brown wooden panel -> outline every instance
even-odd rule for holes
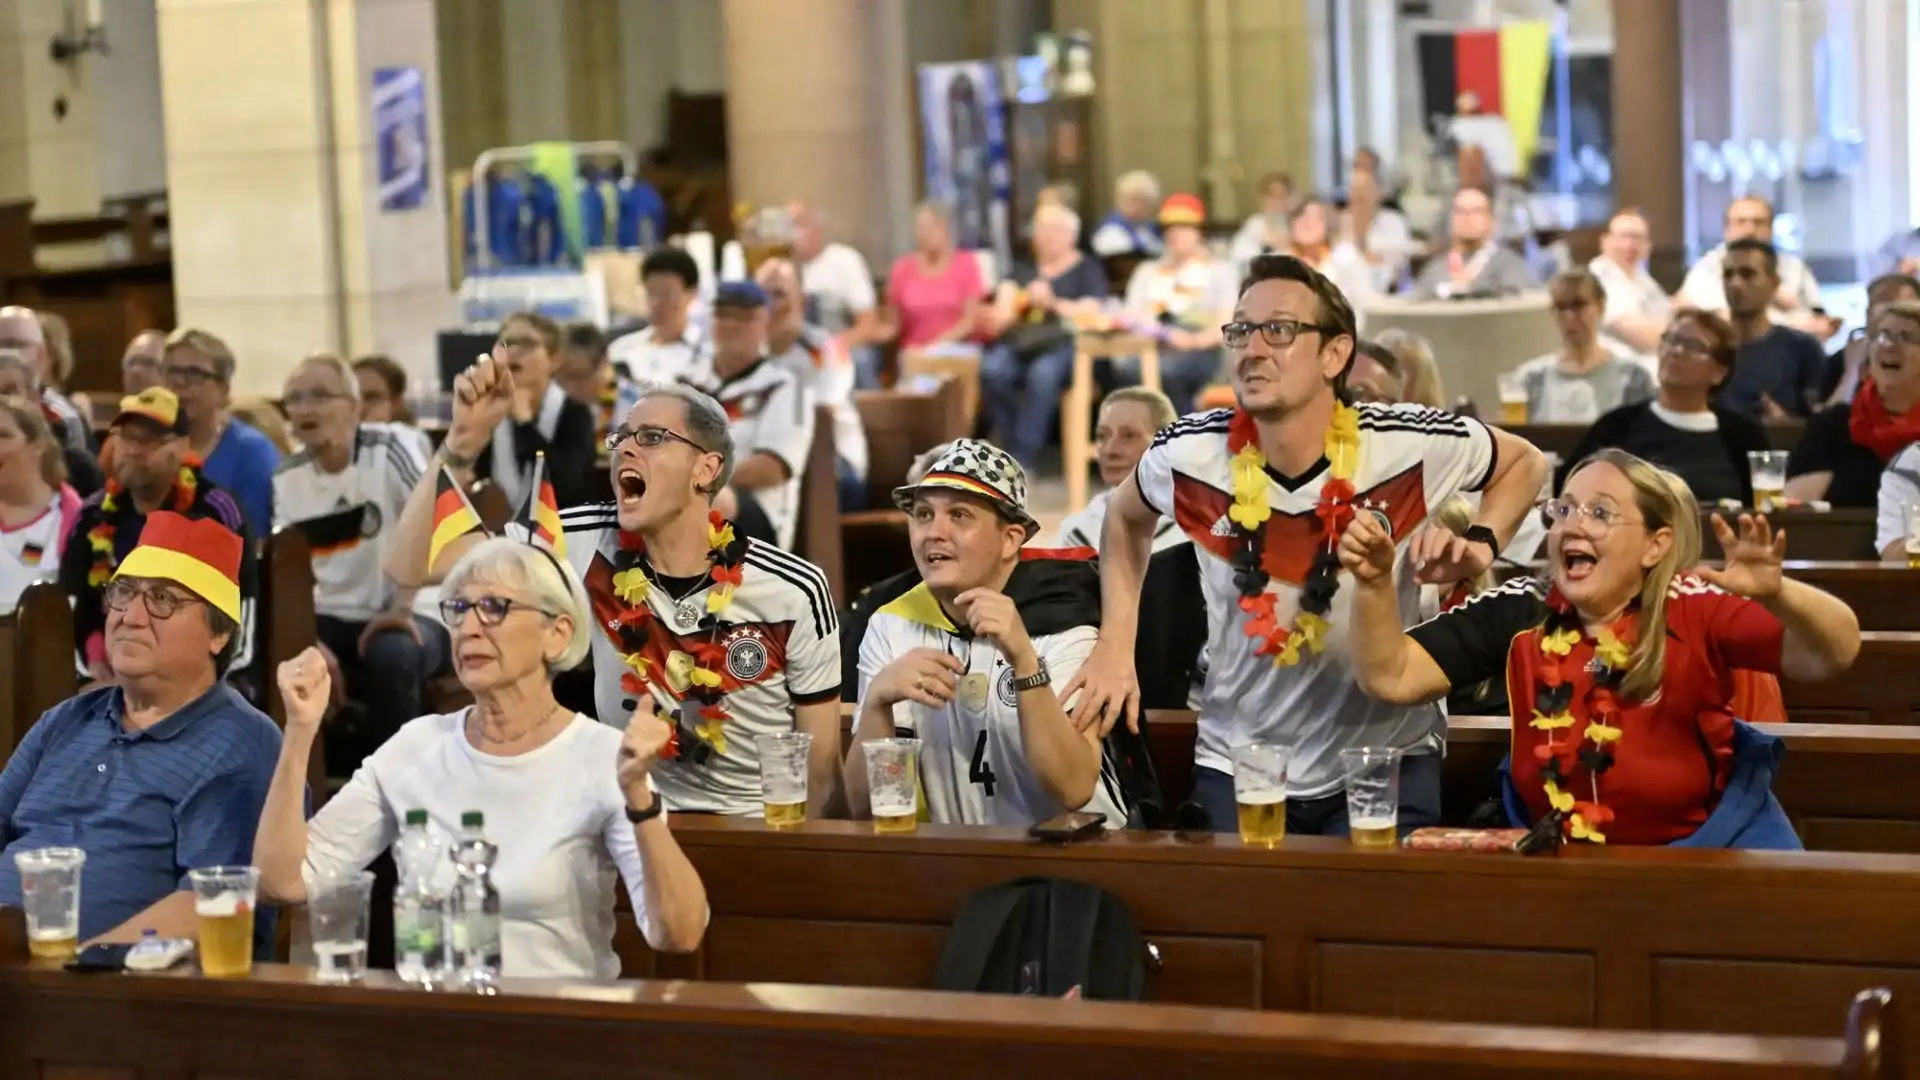
[[[1488,950],[1322,943],[1314,947],[1314,1011],[1411,1019],[1486,1022],[1495,1016],[1508,1023],[1535,1023],[1571,1027],[1592,1026],[1595,1022],[1595,973],[1593,956],[1567,952]]]
[[[1858,561],[1817,562],[1789,561],[1784,568],[1788,576],[1833,594],[1854,610],[1863,630],[1920,632],[1920,576],[1902,565],[1891,566],[1876,562]]]
[[[705,951],[705,978],[718,981],[762,981],[809,984],[930,988],[946,932],[946,926],[881,922],[817,921],[796,919],[716,916],[709,929],[715,946]]]
[[[109,1067],[49,1062],[42,1062],[39,1074],[41,1080],[141,1080],[139,1070],[128,1067]]]
[[[1821,817],[1797,818],[1794,825],[1804,844],[1810,850],[1845,852],[1883,852],[1920,853],[1920,821],[1910,820],[1863,819]]]
[[[1653,1028],[1657,1030],[1795,1035],[1815,1033],[1845,1017],[1849,1001],[1862,985],[1886,986],[1906,1001],[1920,999],[1920,967],[1697,959],[1661,956],[1653,961]]]
[[[1257,1009],[1264,1005],[1261,983],[1265,959],[1263,945],[1259,938],[1237,938],[1166,934],[1148,935],[1149,943],[1159,951],[1161,966],[1157,973],[1150,973],[1149,992],[1151,1000],[1181,1001],[1199,1005]]]

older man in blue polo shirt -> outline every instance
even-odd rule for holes
[[[239,577],[244,540],[220,523],[162,511],[149,516],[140,541],[102,591],[108,613],[104,640],[118,684],[92,688],[44,714],[0,772],[0,905],[21,902],[15,852],[53,846],[81,847],[87,854],[81,890],[80,937],[86,940],[134,941],[148,928],[165,937],[195,937],[194,904],[186,874],[196,867],[249,863],[255,830],[282,742],[278,727],[221,679],[236,650],[240,616]],[[272,924],[263,911],[256,921],[256,949],[271,941]]]

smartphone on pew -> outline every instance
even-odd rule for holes
[[[1099,836],[1104,832],[1105,814],[1097,812],[1069,812],[1035,824],[1029,830],[1030,837],[1046,842],[1069,843]]]

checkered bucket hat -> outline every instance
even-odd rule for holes
[[[910,509],[916,493],[924,488],[938,488],[962,492],[985,499],[1012,519],[1024,525],[1030,539],[1040,528],[1026,508],[1027,486],[1024,470],[1009,453],[987,442],[973,439],[961,439],[954,442],[933,464],[919,483],[895,488],[892,493],[893,503],[902,510]]]

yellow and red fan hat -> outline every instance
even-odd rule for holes
[[[1165,199],[1158,213],[1158,222],[1162,227],[1179,226],[1204,227],[1206,220],[1205,204],[1196,196],[1188,193],[1174,193]]]
[[[176,394],[167,388],[156,386],[122,398],[120,411],[112,421],[112,426],[117,427],[123,422],[136,419],[147,421],[165,434],[184,435],[188,434],[188,423]]]
[[[181,585],[237,623],[241,621],[240,572],[245,540],[214,519],[191,519],[171,511],[157,511],[148,515],[138,544],[119,565],[113,578],[125,577],[168,580]]]

